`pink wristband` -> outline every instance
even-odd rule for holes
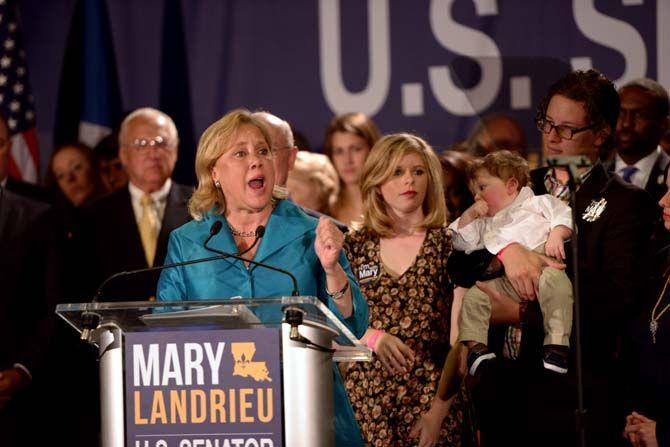
[[[383,331],[379,330],[373,329],[371,335],[367,338],[366,342],[366,346],[374,352],[376,352],[376,343],[378,339],[383,333]]]

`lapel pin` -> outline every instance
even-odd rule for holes
[[[607,202],[603,197],[599,200],[592,200],[585,210],[582,216],[583,220],[587,222],[594,222],[599,219],[601,215],[605,209]]]

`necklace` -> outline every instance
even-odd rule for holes
[[[247,238],[256,236],[256,231],[239,231],[235,229],[229,224],[229,228],[233,236],[243,237]]]
[[[656,333],[658,329],[658,321],[670,308],[670,302],[657,314],[657,310],[663,299],[666,290],[670,281],[670,276],[668,276],[663,289],[652,311],[649,325],[649,329],[652,337],[652,343],[655,344],[656,342]]]

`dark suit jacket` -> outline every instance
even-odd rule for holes
[[[622,338],[629,328],[631,316],[641,307],[640,298],[648,272],[649,244],[657,208],[649,196],[639,188],[624,182],[617,176],[607,172],[600,163],[593,167],[591,174],[577,192],[577,226],[579,230],[579,255],[580,293],[582,301],[583,347],[588,356],[584,363],[608,368],[600,361],[611,361],[619,355]],[[602,198],[608,202],[599,218],[593,222],[584,221],[583,215],[586,209],[592,202]],[[536,169],[530,174],[536,194],[547,194],[543,179],[547,169]]]
[[[18,195],[32,199],[44,203],[53,203],[54,197],[52,191],[45,187],[37,184],[22,181],[11,177],[7,177],[6,189]]]
[[[670,156],[663,151],[662,150],[652,170],[648,181],[644,189],[649,192],[655,202],[658,202],[662,196],[666,193],[667,189],[664,176],[667,168],[670,163]]]
[[[624,344],[627,340],[633,317],[642,304],[649,251],[649,242],[655,210],[649,195],[639,188],[625,183],[618,176],[610,174],[598,163],[577,193],[576,204],[579,239],[579,261],[582,343],[586,407],[591,411],[589,445],[617,445],[623,427],[621,382],[617,379]],[[483,438],[491,442],[482,445],[529,445],[562,446],[575,445],[574,420],[576,385],[574,360],[570,362],[569,372],[565,377],[545,372],[541,365],[543,331],[540,316],[538,325],[524,325],[522,345],[523,362],[503,362],[494,377],[485,384],[480,397],[476,399],[483,430]],[[604,199],[608,202],[600,217],[592,223],[583,219],[584,212],[592,201]],[[548,169],[544,168],[530,172],[535,194],[547,194],[543,179]],[[489,338],[491,347],[502,347],[505,326],[495,326],[491,328],[499,336],[496,343],[492,334]],[[518,420],[526,421],[522,427],[512,430]],[[575,353],[573,324],[571,355]]]
[[[55,289],[49,282],[47,274],[49,262],[53,260],[47,222],[50,206],[15,194],[0,187],[0,363],[0,369],[10,367],[15,363],[21,363],[34,374],[41,364],[52,319],[51,297],[46,291]]]
[[[128,188],[122,189],[98,200],[85,213],[81,252],[80,258],[84,264],[82,271],[88,272],[82,299],[89,300],[102,281],[117,272],[144,268],[148,267],[134,213]],[[161,265],[166,257],[168,237],[171,231],[190,220],[187,207],[188,200],[192,192],[191,188],[173,182],[168,197],[157,245],[154,265]],[[155,295],[160,272],[152,274],[141,274],[115,279],[106,286],[102,295],[102,301],[121,301],[146,300]]]
[[[665,172],[670,162],[670,157],[662,150],[653,167],[644,189],[649,193],[654,203],[658,203],[662,196],[666,193],[667,189],[665,181]],[[664,228],[662,217],[662,209],[656,205],[656,219],[654,231],[651,244],[654,250],[658,250],[670,243],[670,234]],[[613,174],[615,164],[613,160],[605,164],[607,171]]]
[[[667,189],[665,184],[664,175],[668,165],[670,162],[670,156],[663,151],[661,151],[652,169],[648,180],[644,188],[651,196],[654,202],[658,202],[662,196],[666,193]],[[615,164],[614,160],[603,163],[609,174],[614,174]]]

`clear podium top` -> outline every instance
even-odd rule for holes
[[[370,361],[372,352],[360,342],[323,302],[313,296],[283,296],[270,298],[254,299],[231,298],[216,300],[110,302],[59,304],[55,312],[80,333],[85,326],[85,322],[91,315],[95,316],[99,326],[111,324],[117,326],[124,332],[133,332],[171,330],[234,329],[260,327],[280,327],[284,319],[284,309],[290,307],[302,309],[305,324],[321,326],[332,331],[337,335],[333,344],[335,361]]]

